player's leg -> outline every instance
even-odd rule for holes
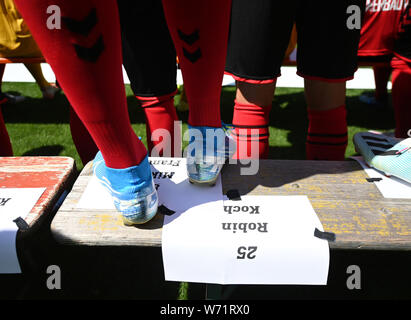
[[[305,79],[305,94],[308,107],[308,129],[306,145],[306,156],[308,160],[344,160],[348,139],[345,102],[346,82],[328,83],[330,82],[310,79]]]
[[[7,100],[2,91],[2,81],[5,69],[5,64],[0,64],[0,105],[6,102]]]
[[[4,121],[1,110],[0,108],[0,156],[13,156],[13,152],[12,147],[8,133]]]
[[[411,64],[401,59],[394,57],[391,64],[392,66],[392,102],[394,110],[396,127],[395,134],[396,138],[409,138],[411,131]]]
[[[404,10],[402,14],[394,47],[395,58],[392,59],[391,65],[393,69],[392,80],[392,99],[396,122],[396,136],[402,138],[406,138],[411,136],[411,104],[410,106],[411,97],[411,22],[410,18],[411,14],[411,1]]]
[[[374,66],[373,69],[376,88],[375,93],[375,97],[376,101],[386,105],[388,98],[388,91],[387,86],[389,79],[391,75],[391,68],[389,64],[382,66]]]
[[[342,0],[332,6],[325,0],[301,1],[297,14],[298,52],[298,74],[305,78],[305,90],[309,123],[306,147],[307,159],[316,160],[345,160],[345,152],[348,140],[346,113],[346,81],[352,79],[357,66],[357,53],[360,34],[360,29],[348,29],[347,24],[347,8],[351,5],[357,5],[361,10],[365,6],[362,0]]]
[[[286,3],[275,1],[259,1],[233,0],[226,68],[226,73],[231,75],[236,79],[237,87],[234,105],[233,124],[235,128],[233,132],[237,143],[237,151],[234,158],[238,159],[255,158],[264,158],[268,157],[269,141],[269,132],[268,128],[269,118],[277,78],[280,74],[280,69],[289,41],[294,19],[295,1],[290,1]]]
[[[73,142],[76,147],[77,152],[79,155],[84,166],[95,158],[98,148],[90,134],[87,130],[83,123],[78,116],[73,108],[70,105],[69,110],[69,124]]]
[[[35,80],[45,99],[53,99],[56,93],[60,91],[58,87],[51,84],[46,80],[42,71],[41,64],[39,63],[26,63],[25,66],[31,74]]]
[[[178,118],[174,105],[174,96],[177,90],[176,81],[176,54],[165,19],[161,0],[145,1],[130,1],[118,0],[122,37],[124,66],[128,76],[134,94],[143,108],[146,118],[147,143],[150,154],[155,146],[154,155],[171,156],[181,156],[181,138],[175,130],[175,122]],[[142,46],[147,49],[142,51]]]
[[[184,0],[163,0],[164,11],[168,27],[175,46],[183,76],[185,90],[189,106],[189,120],[188,118],[190,140],[188,149],[195,152],[187,151],[188,172],[190,181],[197,183],[214,183],[226,158],[226,137],[222,128],[220,109],[220,101],[221,87],[225,63],[230,17],[231,0],[202,0],[198,1]],[[219,138],[213,139],[213,135]]]
[[[236,97],[234,103],[233,121],[232,122],[235,128],[233,132],[237,143],[237,149],[234,159],[245,159],[252,158],[263,159],[268,157],[269,145],[269,127],[268,129],[270,111],[275,90],[276,80],[272,82],[265,84],[255,84],[244,81],[237,81]]]
[[[7,102],[8,101],[7,97],[2,94],[1,89],[2,80],[5,68],[5,64],[0,64],[0,156],[13,156],[13,152],[12,147],[8,133],[4,121],[1,110],[1,105]]]
[[[373,66],[373,70],[375,86],[375,92],[365,92],[359,96],[359,100],[367,105],[382,108],[388,107],[388,90],[387,85],[391,75],[391,70],[390,63],[392,56],[375,57],[365,56],[359,56],[359,62],[365,61],[373,63],[375,59],[376,64]]]
[[[142,223],[152,218],[157,209],[157,195],[154,187],[145,147],[134,133],[129,120],[122,73],[121,39],[117,5],[115,0],[96,1],[92,0],[74,0],[70,1],[56,0],[35,0],[31,1],[17,0],[17,5],[47,61],[51,66],[69,101],[93,138],[100,150],[94,162],[94,173],[106,186],[113,196],[116,207],[122,212],[125,223]],[[58,6],[62,17],[61,29],[49,29],[47,7]]]

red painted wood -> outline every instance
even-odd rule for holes
[[[67,185],[69,179],[74,174],[75,168],[73,159],[66,157],[0,157],[0,188],[30,188],[45,187],[46,189],[26,219],[29,224],[33,223],[57,200],[56,198]]]
[[[15,63],[41,63],[45,62],[45,59],[43,57],[29,58],[13,58],[9,57],[11,58],[0,58],[0,64]]]

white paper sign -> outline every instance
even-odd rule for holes
[[[165,266],[166,280],[228,284],[280,284],[325,285],[327,281],[329,264],[329,251],[328,242],[314,237],[315,228],[323,231],[320,221],[313,210],[307,197],[303,196],[243,196],[240,201],[224,201],[222,210],[216,207],[222,202],[214,203],[214,211],[202,211],[198,207],[195,213],[185,212],[182,217],[170,223],[163,230],[163,257]]]
[[[163,205],[176,213],[165,217],[162,233],[162,249],[165,279],[169,281],[179,281],[226,284],[298,284],[323,285],[327,283],[329,260],[329,251],[328,242],[314,237],[314,229],[324,230],[307,197],[303,196],[243,196],[241,201],[224,200],[220,177],[214,187],[189,184],[186,168],[186,160],[182,158],[150,158],[153,175],[159,196],[159,205]],[[77,207],[85,208],[114,209],[109,193],[92,177]]]
[[[382,179],[374,183],[377,187],[385,199],[386,198],[411,199],[411,184],[394,176],[388,177],[381,172],[375,169],[368,166],[361,156],[350,157],[355,160],[359,163],[370,178],[377,178]]]
[[[0,273],[21,273],[21,269],[19,263],[16,251],[16,243],[17,225],[12,221],[19,217],[24,219],[30,212],[33,207],[44,192],[46,188],[0,188]]]

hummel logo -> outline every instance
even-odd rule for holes
[[[182,30],[178,30],[178,34],[181,40],[185,42],[186,43],[191,46],[192,45],[198,40],[199,40],[199,31],[198,29],[193,32],[194,33],[188,34],[186,34],[181,31]]]
[[[91,62],[93,62],[97,61],[97,60],[104,49],[104,45],[103,38],[101,35],[97,40],[91,47],[87,47],[81,46],[77,44],[73,44],[78,57],[81,59]]]
[[[62,21],[69,31],[85,36],[87,36],[97,23],[98,22],[96,9],[95,8],[90,11],[90,13],[82,20],[77,20],[70,18],[66,17],[62,17]]]
[[[199,48],[193,52],[192,53],[187,50],[183,47],[183,51],[184,55],[190,62],[194,63],[201,58],[202,55],[201,52],[200,48]]]
[[[72,18],[66,17],[62,17],[62,20],[66,28],[71,32],[87,38],[98,22],[97,11],[94,7],[85,18],[81,20],[77,20]],[[89,62],[96,62],[99,57],[103,51],[104,47],[103,37],[101,34],[91,47],[86,47],[86,46],[75,43],[73,45],[77,55],[79,58]],[[87,42],[91,44],[91,39]]]
[[[179,37],[182,41],[190,46],[191,46],[198,41],[200,37],[198,29],[193,32],[189,34],[187,34],[181,31],[182,30],[177,30],[178,32]],[[183,53],[186,58],[191,62],[194,63],[202,57],[201,49],[197,48],[195,51],[191,52],[183,46]]]

